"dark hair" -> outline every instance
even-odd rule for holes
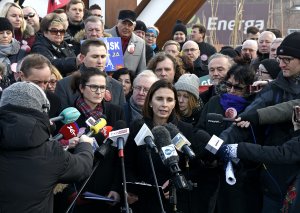
[[[280,30],[275,28],[268,28],[264,31],[270,31],[274,33],[276,37],[277,38],[282,38],[282,34]]]
[[[83,5],[83,9],[85,9],[85,5],[83,1],[81,0],[71,0],[66,6],[66,11],[68,11],[70,9],[71,5],[77,4],[80,3]]]
[[[206,29],[203,25],[199,24],[194,24],[193,26],[192,24],[192,29],[197,28],[199,29],[199,33],[203,33],[204,35],[203,36],[203,40],[205,38],[206,30]]]
[[[260,31],[259,30],[258,28],[254,26],[251,26],[246,29],[246,33],[248,34],[252,33],[250,34],[256,34]]]
[[[54,10],[52,13],[60,14],[65,13],[65,10],[61,8]]]
[[[90,6],[89,9],[89,10],[93,10],[97,9],[98,10],[102,10],[100,6],[98,4],[94,4]]]
[[[45,56],[44,56],[40,54],[31,54],[29,55],[28,55],[24,58],[23,58],[21,66],[20,71],[22,71],[25,77],[27,77],[31,74],[31,70],[32,68],[36,69],[40,69],[44,68],[48,66],[50,71],[51,63]]]
[[[160,53],[155,54],[152,58],[148,63],[148,64],[147,68],[155,72],[156,67],[158,63],[163,61],[168,58],[173,62],[173,67],[175,72],[174,81],[175,83],[184,72],[183,68],[180,66],[176,58],[175,58],[171,55],[167,53],[163,52],[158,52]]]
[[[100,46],[104,46],[107,51],[107,49],[106,45],[103,41],[96,39],[88,39],[86,40],[81,44],[80,51],[81,54],[86,56],[89,51],[90,46],[94,46],[98,47]]]
[[[171,117],[176,116],[177,118],[180,112],[179,104],[176,90],[172,83],[168,82],[164,80],[159,80],[152,84],[147,94],[143,108],[143,116],[146,118],[153,119],[153,110],[150,106],[150,102],[155,92],[161,88],[167,88],[173,91],[175,100],[175,107],[172,112],[170,116]]]
[[[100,71],[98,68],[90,67],[85,67],[84,71],[77,71],[72,74],[71,87],[71,88],[75,94],[76,91],[78,91],[80,92],[79,86],[81,85],[84,86],[88,82],[91,77],[97,75],[102,76],[106,79],[107,76],[105,72]]]
[[[236,64],[231,67],[227,73],[224,79],[226,81],[232,76],[234,77],[235,81],[239,82],[241,84],[250,85],[254,82],[255,78],[255,73],[254,69],[250,66],[248,65],[244,65]]]
[[[124,67],[125,68],[121,68],[113,72],[112,77],[113,78],[117,80],[118,80],[121,75],[125,75],[128,74],[130,78],[131,84],[133,84],[134,76],[133,71],[129,70],[128,69],[128,68]]]

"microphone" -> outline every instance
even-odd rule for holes
[[[106,126],[104,127],[103,127],[101,131],[100,131],[103,136],[105,137],[105,141],[95,150],[95,155],[100,158],[103,159],[104,159],[107,154],[107,152],[108,154],[111,148],[111,144],[114,142],[108,138],[109,134],[112,130],[113,128],[110,126]]]
[[[170,134],[173,139],[171,140],[172,144],[174,144],[177,150],[184,153],[185,154],[191,159],[195,158],[196,155],[195,154],[191,148],[189,147],[191,144],[185,136],[181,134],[177,127],[173,124],[172,123],[168,123],[164,125],[167,130],[168,130]]]
[[[101,132],[101,134],[106,138],[104,139],[108,138],[109,134],[113,129],[113,127],[111,126],[106,126],[102,128],[100,132]]]
[[[51,138],[51,140],[58,140],[63,139],[68,140],[74,137],[76,137],[79,130],[79,128],[77,124],[78,123],[73,122],[73,123],[66,124],[61,127],[59,131],[59,134],[56,135]]]
[[[155,144],[156,144],[159,151],[159,154],[164,165],[169,168],[170,172],[173,177],[172,179],[176,188],[183,189],[188,189],[188,184],[184,176],[179,173],[181,173],[181,169],[180,169],[178,164],[179,160],[179,157],[173,144],[171,144],[171,137],[168,131],[165,127],[161,126],[157,126],[152,129],[152,132],[155,138]]]
[[[59,114],[59,116],[52,118],[50,118],[50,120],[51,122],[60,121],[65,124],[73,123],[74,122],[79,118],[80,114],[80,113],[76,108],[72,107],[69,107],[65,109]]]
[[[235,119],[233,118],[226,118],[221,115],[222,114],[212,113],[208,113],[207,116],[207,122],[210,123],[220,124],[224,122],[222,121],[235,122]]]
[[[236,179],[234,174],[233,165],[232,167],[232,162],[229,160],[226,167],[225,171],[225,175],[226,181],[229,185],[234,185],[236,183]]]
[[[127,126],[124,120],[118,120],[115,125],[114,129],[116,129],[116,130],[109,132],[109,136],[108,138],[114,143],[111,145],[118,147],[119,152],[118,153],[119,157],[122,158],[124,157],[124,151],[123,153],[124,146],[127,140],[129,133],[129,128],[126,128]]]
[[[150,148],[155,150],[156,153],[158,153],[158,150],[154,142],[154,137],[152,133],[146,124],[144,123],[143,125],[134,139],[137,146],[143,145],[145,144],[150,147]]]
[[[90,137],[91,136],[94,134],[98,134],[100,130],[106,126],[107,124],[106,120],[104,118],[100,118],[100,119],[95,125],[91,126],[90,125],[90,130],[86,135]]]

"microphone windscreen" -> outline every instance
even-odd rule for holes
[[[207,151],[205,148],[205,147],[211,138],[211,137],[206,131],[202,130],[198,130],[196,131],[193,137],[196,139],[197,143],[192,143],[192,147],[194,152],[195,152],[196,156],[202,157],[203,156],[207,157],[208,152]]]
[[[107,123],[105,119],[101,118],[99,122],[93,126],[90,127],[90,130],[93,131],[93,134],[98,134],[101,129],[105,126],[106,126]]]
[[[172,123],[168,123],[163,126],[169,131],[171,138],[173,138],[179,133],[180,133],[179,129],[173,124]]]
[[[109,136],[109,132],[111,132],[113,128],[112,126],[107,126],[103,127],[101,131],[102,135],[106,138]]]
[[[152,129],[152,132],[155,139],[155,143],[159,151],[162,147],[167,146],[171,144],[171,137],[168,131],[165,127],[161,126],[157,126]]]
[[[79,129],[78,124],[74,122],[75,123],[66,124],[60,128],[59,133],[63,135],[63,139],[68,140],[72,138],[77,136]]]
[[[60,113],[60,116],[63,116],[63,120],[61,122],[65,124],[71,123],[76,121],[79,118],[80,114],[80,113],[76,108],[72,107],[69,107],[65,109]]]
[[[122,120],[118,120],[118,122],[117,120],[114,126],[113,131],[127,128],[127,126],[126,122]]]
[[[222,123],[223,121],[223,116],[221,114],[213,113],[208,113],[207,116],[207,122],[212,123]]]

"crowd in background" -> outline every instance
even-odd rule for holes
[[[180,152],[178,164],[188,184],[188,189],[177,188],[177,200],[174,204],[174,185],[171,172],[164,165],[157,153],[151,151],[158,184],[163,188],[162,202],[165,212],[204,213],[241,213],[300,212],[300,202],[298,196],[300,167],[299,122],[292,108],[299,103],[300,91],[300,33],[296,32],[284,37],[279,29],[266,29],[261,31],[255,26],[248,27],[245,39],[239,47],[223,46],[220,51],[206,41],[206,27],[200,24],[194,24],[189,34],[185,24],[178,20],[172,27],[172,36],[162,47],[158,46],[160,29],[155,26],[148,26],[141,20],[137,20],[136,12],[129,10],[120,10],[115,26],[108,30],[103,21],[102,8],[96,4],[86,8],[82,0],[71,0],[64,9],[58,9],[41,18],[33,7],[23,7],[15,3],[6,3],[0,12],[0,182],[10,186],[0,190],[0,212],[65,212],[91,170],[92,158],[91,146],[84,142],[92,143],[89,137],[76,136],[69,139],[56,141],[57,146],[48,145],[50,136],[58,134],[62,124],[51,125],[44,120],[58,116],[63,109],[74,107],[81,113],[75,125],[86,128],[86,120],[92,118],[97,121],[104,117],[108,125],[113,127],[122,119],[130,131],[124,150],[127,181],[155,184],[145,146],[137,146],[135,138],[144,123],[151,129],[171,124],[188,139],[196,155],[195,159],[190,159]],[[83,190],[112,198],[114,202],[89,201],[80,197],[73,207],[71,212],[120,212],[125,199],[133,212],[153,213],[162,212],[156,195],[131,191],[123,197],[121,166],[117,147],[113,147],[96,169]],[[108,47],[100,38],[120,36],[124,67],[107,73],[105,68],[108,57]],[[224,144],[215,156],[204,148],[213,134],[223,139]],[[226,183],[224,168],[229,161],[233,163],[237,183],[231,186]],[[211,122],[211,113],[235,120],[235,124],[227,121]],[[14,126],[30,130],[31,135],[21,130],[19,137],[12,137]],[[100,146],[106,138],[100,133],[93,137]],[[209,78],[210,86],[202,87],[200,78]],[[68,150],[63,152],[63,147],[67,142]],[[53,158],[43,158],[54,153]],[[82,175],[76,172],[76,164]],[[63,187],[57,191],[57,184]],[[19,168],[14,171],[9,166]],[[45,96],[36,98],[41,93]],[[20,140],[26,141],[25,146]],[[81,166],[80,161],[86,161]],[[44,163],[45,167],[38,167]]]

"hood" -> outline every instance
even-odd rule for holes
[[[36,110],[12,105],[8,104],[0,108],[0,149],[9,150],[23,150],[32,148],[40,146],[48,140],[50,136],[49,126],[49,119],[47,115],[40,112]]]
[[[284,91],[288,93],[296,95],[300,94],[300,80],[296,78],[288,78],[284,77],[282,72],[281,71],[278,75],[276,80],[274,81],[273,81],[275,85],[282,89]]]

